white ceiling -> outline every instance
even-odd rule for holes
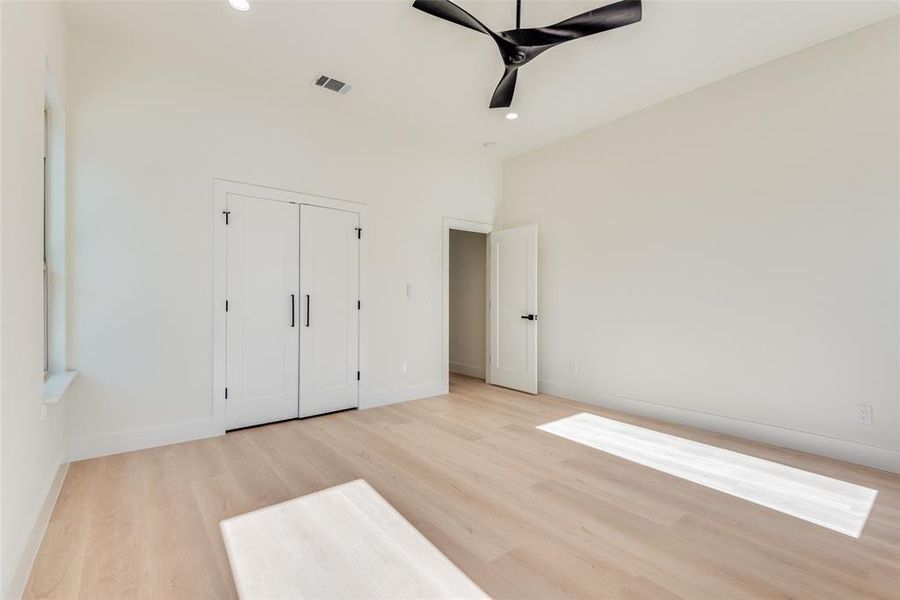
[[[498,142],[492,153],[508,157],[585,130],[752,67],[898,14],[897,1],[687,1],[669,0],[645,1],[641,23],[558,46],[521,69],[513,107],[521,116],[516,122],[504,119],[502,110],[488,110],[488,100],[503,70],[499,54],[490,38],[412,9],[410,0],[298,2],[251,0],[252,9],[244,14],[230,8],[225,0],[201,2],[73,2],[67,6],[71,26],[112,33],[139,43],[163,45],[205,61],[216,61],[240,75],[268,80],[279,93],[294,94],[300,104],[306,95],[327,93],[308,85],[316,74],[323,71],[355,86],[348,96],[333,96],[347,111],[417,129],[447,141],[480,150],[484,141]],[[523,0],[523,26],[543,26],[608,3],[604,0]],[[459,4],[496,31],[514,27],[515,0],[457,0]]]

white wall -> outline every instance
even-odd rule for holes
[[[383,123],[358,119],[343,108],[347,98],[312,89],[300,96],[261,82],[234,80],[227,66],[194,59],[188,49],[142,46],[95,32],[71,31],[69,49],[70,211],[70,365],[80,372],[71,392],[71,449],[75,457],[117,450],[202,432],[211,415],[212,371],[212,288],[213,178],[221,178],[368,203],[369,311],[368,386],[373,404],[441,393],[443,387],[441,335],[442,216],[492,222],[500,195],[500,163],[480,151],[445,149]],[[414,284],[415,297],[406,298],[406,283]],[[400,374],[401,361],[408,363],[408,373]]]
[[[3,466],[3,388],[2,383],[4,370],[3,351],[3,346],[2,342],[4,330],[3,325],[3,255],[3,190],[3,172],[5,165],[3,161],[4,134],[3,91],[5,87],[3,79],[3,48],[2,44],[3,34],[3,4],[0,2],[0,540],[4,540],[6,531],[3,516],[3,495],[2,491],[4,471]],[[7,585],[3,566],[7,560],[5,545],[0,541],[0,594],[5,594]]]
[[[486,234],[450,229],[449,236],[449,361],[450,372],[481,378],[485,378],[486,296]]]
[[[4,2],[2,10],[2,156],[2,217],[0,221],[1,256],[2,356],[0,363],[0,421],[2,425],[2,466],[0,524],[2,543],[0,547],[0,593],[11,594],[23,583],[22,560],[29,560],[34,528],[62,461],[64,450],[64,412],[62,406],[51,407],[45,420],[41,419],[43,379],[42,247],[43,179],[43,113],[48,73],[55,79],[57,93],[65,90],[64,22],[60,5],[48,2]]]
[[[507,162],[504,171],[504,226],[538,223],[541,243],[541,300],[540,377],[543,389],[576,398],[886,466],[898,467],[898,218],[900,142],[900,72],[898,22],[895,18],[762,66]],[[855,404],[874,406],[874,424],[866,427],[855,422]]]

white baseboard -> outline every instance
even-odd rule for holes
[[[846,461],[900,474],[900,450],[873,446],[851,441],[718,415],[607,394],[549,381],[540,381],[539,386],[542,393],[647,417],[694,427]]]
[[[171,425],[70,439],[68,443],[68,456],[70,461],[74,461],[189,441],[222,435],[225,433],[224,428],[215,419],[209,418]],[[360,408],[364,409],[443,394],[448,390],[443,382],[432,382],[393,390],[370,392],[361,400]]]
[[[43,502],[38,511],[31,531],[19,558],[18,563],[3,598],[18,599],[22,596],[35,559],[63,484],[68,467],[68,463],[61,463],[51,481]]]
[[[485,369],[484,365],[479,366],[462,363],[449,362],[449,372],[476,378],[483,379],[485,378]]]
[[[447,393],[446,383],[442,382],[428,382],[430,383],[416,385],[392,390],[369,392],[363,402],[360,403],[360,409],[365,409],[418,399],[441,395]]]
[[[119,432],[68,440],[68,453],[70,461],[74,461],[108,455],[217,436],[225,434],[224,427],[217,420],[211,418],[185,422],[172,425]]]

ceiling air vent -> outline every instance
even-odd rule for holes
[[[352,88],[352,86],[343,82],[323,74],[319,74],[313,82],[313,85],[335,92],[342,94],[347,94]]]

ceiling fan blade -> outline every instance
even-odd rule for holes
[[[473,16],[449,0],[414,0],[413,7],[427,13],[437,17],[480,32],[495,38],[495,34]]]
[[[631,24],[640,21],[642,16],[642,5],[641,0],[623,0],[583,13],[547,27],[528,29],[513,30],[503,34],[508,34],[517,44],[533,46],[548,46],[557,44]]]
[[[503,76],[497,86],[491,99],[490,108],[507,108],[511,106],[515,90],[515,86],[517,77],[517,67],[507,67]]]

